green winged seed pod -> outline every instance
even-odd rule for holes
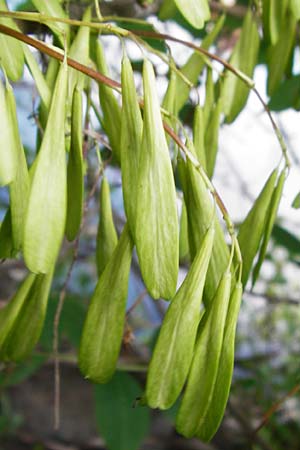
[[[209,228],[187,275],[180,288],[177,292],[168,309],[162,325],[150,364],[147,377],[146,392],[147,403],[153,408],[157,408],[166,409],[172,406],[178,397],[185,383],[193,356],[193,354],[197,331],[200,319],[200,308],[205,280],[212,249],[214,238],[214,228]]]
[[[12,130],[11,145],[14,145],[14,150],[16,154],[16,172],[14,180],[9,184],[10,198],[10,204],[12,228],[13,244],[13,251],[18,252],[21,248],[23,243],[24,225],[29,193],[29,174],[25,155],[19,132],[16,107],[14,95],[11,86],[7,86],[7,103],[9,110],[10,119]]]
[[[67,95],[67,65],[65,61],[60,69],[54,91],[46,128],[40,150],[38,154],[32,179],[24,231],[24,256],[26,264],[33,273],[48,273],[54,265],[57,258],[65,230],[67,194],[66,183],[66,162],[64,126],[65,120],[65,106]]]
[[[253,18],[250,8],[245,17],[239,39],[234,49],[230,60],[230,64],[251,78],[257,61],[260,40],[256,22]],[[223,111],[226,117],[226,122],[229,123],[233,122],[246,104],[250,90],[249,87],[234,74],[227,72],[222,91],[223,101]]]
[[[190,57],[181,69],[181,72],[189,79],[192,84],[196,84],[199,76],[201,73],[205,65],[205,57],[201,54],[199,52],[195,51]],[[178,76],[177,81],[176,91],[177,95],[176,104],[177,108],[177,112],[179,112],[186,102],[189,96],[190,88],[182,79]],[[201,44],[201,47],[206,50],[211,46],[222,29],[225,21],[225,17],[223,14],[218,20],[213,29],[203,40]]]
[[[0,62],[2,66],[5,70],[8,78],[14,82],[18,81],[21,77],[23,72],[24,62],[24,56],[22,44],[21,42],[9,36],[0,33]],[[4,25],[16,30],[17,27],[13,20],[9,18],[0,18],[0,24]],[[0,0],[0,10],[4,11],[8,11],[7,6],[5,0]],[[1,104],[3,104],[1,100]]]
[[[0,79],[0,102],[1,108],[0,133],[0,186],[6,185],[12,182],[16,177],[17,165],[17,150],[15,147],[14,130],[17,124],[13,122],[13,118],[11,114],[12,106],[9,102],[12,102],[12,96],[8,94],[11,88],[6,78],[5,86]]]
[[[222,99],[223,98],[219,97],[211,112],[208,123],[205,127],[206,132],[204,138],[204,145],[206,153],[206,163],[207,175],[212,178],[214,171],[218,149],[218,144],[220,121],[220,117],[222,110]]]
[[[210,19],[210,11],[209,7],[208,0],[175,0],[176,5],[182,14],[185,18],[194,28],[199,29],[203,28],[206,21]]]
[[[121,82],[122,80],[122,108],[121,131],[120,141],[121,157],[122,179],[122,184],[124,203],[128,224],[132,235],[134,235],[135,222],[136,218],[136,201],[140,153],[141,147],[143,124],[140,108],[138,102],[131,63],[125,54],[122,61]]]
[[[263,188],[239,229],[238,235],[238,239],[243,261],[242,284],[245,286],[249,277],[253,262],[266,229],[267,217],[276,182],[278,171],[276,168],[269,177]]]
[[[229,252],[221,226],[215,212],[211,196],[207,189],[201,176],[192,163],[188,160],[185,166],[181,167],[181,172],[185,172],[183,186],[185,203],[187,207],[189,244],[191,259],[193,260],[196,254],[197,250],[200,246],[207,229],[210,225],[214,215],[215,217],[214,221],[215,231],[215,239],[204,291],[204,301],[206,306],[212,298],[213,298],[221,277],[225,270],[228,264]],[[195,151],[192,142],[188,140],[187,145],[190,151],[195,155]]]
[[[113,219],[109,184],[106,177],[104,175],[103,177],[100,190],[100,216],[97,234],[96,245],[96,259],[98,275],[99,277],[101,275],[109,261],[116,247],[118,242],[118,238]]]
[[[176,198],[176,192],[171,162],[162,122],[159,103],[156,91],[155,77],[152,65],[149,61],[145,59],[143,69],[144,99],[144,123],[137,189],[137,208],[135,233],[134,237],[143,280],[151,296],[156,299],[161,297],[167,299],[171,298],[175,295],[178,273],[179,233]]]
[[[67,207],[66,230],[66,236],[69,241],[74,240],[78,233],[80,228],[83,208],[84,184],[84,173],[82,149],[82,91],[76,86],[73,92],[71,126],[71,140],[68,164],[67,167]]]
[[[9,333],[3,344],[0,354],[0,358],[9,361],[20,361],[26,359],[31,353],[39,339],[43,326],[47,308],[48,300],[53,274],[53,268],[48,274],[34,275],[34,279],[28,291],[17,316],[13,323]],[[32,275],[31,273],[28,278]]]
[[[297,25],[297,21],[291,13],[287,13],[284,18],[284,23],[281,30],[280,38],[274,46],[270,46],[267,52],[268,77],[267,84],[267,92],[269,96],[273,95],[279,86],[285,73],[287,67],[289,63],[294,46],[296,35]],[[281,64],[277,64],[279,60]]]
[[[230,296],[231,280],[231,275],[228,269],[222,277],[216,292],[215,296],[200,322],[199,331],[192,363],[188,377],[187,384],[176,419],[176,427],[177,431],[186,437],[190,438],[196,434],[206,418],[207,410],[210,406],[210,402],[214,391],[218,370],[222,348],[225,324]]]
[[[266,224],[258,259],[253,271],[252,283],[252,287],[253,287],[257,279],[263,262],[265,258],[266,253],[268,244],[272,231],[277,215],[278,210],[280,202],[282,195],[284,185],[286,178],[286,172],[282,171],[280,175],[276,186],[273,193],[268,212],[267,213]]]
[[[275,45],[279,39],[280,36],[283,29],[284,17],[285,17],[288,6],[290,0],[280,0],[282,1],[274,0],[263,0],[262,5],[262,16],[264,37],[270,45]]]
[[[194,110],[193,133],[193,142],[196,155],[198,160],[206,172],[206,154],[205,149],[204,138],[206,129],[204,123],[204,116],[203,109],[198,104]]]
[[[50,0],[52,1],[44,0],[31,0],[36,9],[42,14],[49,17],[56,17],[62,19],[67,19],[66,13],[63,9],[60,0]],[[52,21],[47,21],[47,25],[53,32],[59,40],[61,45],[63,46],[65,37],[67,37],[67,41],[69,41],[70,32],[70,28],[68,24],[60,22]]]
[[[0,356],[3,352],[3,345],[15,323],[18,317],[20,311],[23,305],[26,300],[28,293],[35,279],[36,275],[32,274],[28,274],[22,284],[21,284],[13,298],[11,299],[7,305],[0,310]]]
[[[182,206],[180,220],[179,242],[179,262],[181,263],[185,263],[189,261],[190,259],[189,249],[188,234],[188,226],[187,215],[186,206],[183,198],[182,200]]]
[[[209,406],[203,419],[201,425],[197,429],[196,436],[206,442],[210,441],[216,432],[224,415],[229,395],[234,365],[235,334],[243,289],[241,283],[237,283],[231,294],[229,304],[225,325],[221,354],[219,360],[219,365],[212,397],[209,402]]]
[[[109,139],[110,144],[112,148],[113,154],[119,162],[121,153],[120,146],[121,122],[121,109],[115,96],[112,89],[103,83],[99,83],[99,95],[103,116],[103,127]],[[103,74],[109,76],[108,70],[102,45],[99,40],[92,40],[92,46],[94,46],[96,64],[99,71]]]
[[[215,91],[214,93],[215,88],[213,80],[213,71],[211,67],[207,66],[206,70],[207,74],[206,73],[205,94],[205,102],[203,108],[203,117],[204,123],[207,127],[209,123],[209,119],[215,103]]]
[[[170,77],[168,85],[162,104],[162,108],[172,115],[174,117],[165,116],[164,120],[172,129],[176,131],[177,127],[176,114],[177,116],[177,90],[176,92],[177,84],[177,75],[175,71],[170,67]],[[166,133],[166,137],[168,146],[172,140],[168,133]],[[176,148],[175,157],[177,154],[177,150]],[[176,146],[175,142],[174,144],[175,148]]]
[[[128,284],[133,245],[128,226],[129,225],[125,225],[117,246],[111,258],[104,271],[100,277],[90,303],[84,324],[79,351],[79,368],[86,378],[98,383],[106,383],[114,374],[121,345],[124,328],[125,314]]]

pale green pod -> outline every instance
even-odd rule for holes
[[[253,262],[266,228],[267,217],[277,177],[278,171],[277,169],[272,172],[252,207],[248,213],[247,216],[240,226],[238,234],[238,239],[243,261],[242,284],[245,286],[249,277]]]
[[[290,0],[290,8],[294,16],[294,17],[297,21],[300,20],[300,1],[298,0]]]
[[[64,19],[68,18],[59,0],[50,0],[52,1],[44,0],[32,0],[33,4],[38,11],[46,16],[59,18]],[[53,32],[57,37],[61,45],[64,46],[64,42],[65,36],[69,42],[70,30],[69,24],[60,22],[50,21],[46,21],[47,25]]]
[[[67,168],[67,206],[66,229],[66,236],[69,241],[74,240],[79,231],[81,223],[83,208],[84,186],[84,173],[82,149],[82,90],[76,86],[73,92],[71,126],[71,139],[69,157]]]
[[[41,98],[41,102],[45,105],[47,109],[49,109],[51,100],[51,93],[46,80],[35,58],[30,50],[26,44],[23,44],[23,49],[25,57],[26,64],[33,78],[38,92]]]
[[[36,275],[32,274],[28,274],[25,279],[19,287],[13,298],[9,302],[7,305],[0,310],[0,356],[3,352],[3,345],[13,327],[15,322],[24,303],[26,301],[27,295],[35,279]]]
[[[53,95],[46,128],[40,150],[38,154],[31,185],[24,232],[24,258],[29,269],[35,273],[46,273],[52,270],[58,255],[65,229],[66,213],[66,163],[64,126],[65,120],[65,106],[67,95],[67,65],[65,61],[58,75]]]
[[[218,429],[224,415],[229,395],[234,365],[235,333],[242,296],[243,289],[241,283],[237,283],[231,294],[226,319],[221,354],[219,360],[219,365],[213,393],[209,403],[205,416],[202,421],[201,426],[197,428],[196,436],[206,442],[210,441]]]
[[[283,170],[280,175],[272,196],[268,212],[267,211],[266,223],[261,245],[257,262],[253,270],[252,283],[252,287],[253,287],[257,279],[263,262],[266,254],[268,244],[272,231],[277,215],[278,210],[280,202],[282,195],[284,185],[286,178],[286,174]]]
[[[120,139],[121,161],[122,185],[125,210],[129,227],[133,237],[136,217],[136,202],[139,164],[139,160],[141,149],[142,134],[143,128],[143,123],[140,108],[138,102],[131,63],[125,54],[122,61],[121,82],[122,80],[122,102],[121,133]]]
[[[196,155],[197,158],[200,163],[206,172],[206,163],[205,138],[205,132],[207,132],[205,125],[203,109],[198,105],[194,109],[193,132],[193,142]]]
[[[226,269],[228,263],[229,253],[222,228],[215,212],[215,208],[213,204],[211,195],[208,191],[201,176],[192,163],[188,160],[185,166],[181,167],[181,172],[185,172],[183,187],[185,203],[187,207],[189,244],[191,259],[193,260],[208,228],[213,220],[215,228],[215,239],[204,291],[204,299],[206,306],[210,301],[214,295],[222,275]],[[192,142],[188,140],[187,145],[190,151],[195,155],[195,151]]]
[[[109,261],[116,247],[118,242],[118,238],[116,230],[113,219],[109,184],[106,177],[104,175],[103,177],[100,190],[100,216],[97,234],[96,245],[96,259],[98,275],[99,277],[101,275]]]
[[[120,146],[121,124],[121,109],[115,96],[112,89],[103,83],[99,83],[99,95],[103,116],[103,126],[109,140],[114,155],[119,162],[120,160],[120,152],[121,154]],[[96,64],[99,71],[104,75],[109,76],[109,74],[102,45],[98,39],[94,39],[92,42],[92,46],[94,47]]]
[[[136,221],[135,234],[134,238],[143,280],[151,296],[156,299],[160,297],[167,299],[172,298],[176,290],[178,271],[179,233],[176,198],[176,192],[171,162],[162,122],[159,103],[156,90],[155,78],[152,64],[145,59],[143,69],[144,101],[144,123],[141,152],[138,175]]]
[[[213,71],[211,67],[207,66],[206,70],[207,74],[206,73],[205,94],[205,102],[203,108],[203,120],[205,125],[208,126],[209,124],[209,119],[211,115],[215,102],[214,82],[213,81]]]
[[[202,426],[206,416],[214,390],[216,381],[222,348],[225,324],[230,296],[231,280],[231,276],[230,271],[226,271],[222,277],[213,300],[201,320],[193,359],[186,386],[176,420],[176,428],[179,433],[189,438],[195,435]]]
[[[230,60],[230,64],[248,76],[248,77],[252,77],[257,60],[260,41],[257,26],[250,9],[249,9],[245,17],[239,39],[233,50]],[[247,85],[234,74],[227,71],[222,90],[223,102],[223,111],[226,117],[226,122],[229,123],[233,122],[244,107],[247,101],[250,89]]]
[[[170,77],[167,89],[162,102],[162,108],[168,112],[173,116],[177,116],[177,76],[176,72],[170,68]],[[164,118],[165,123],[167,123],[175,132],[177,128],[177,123],[175,117],[170,117],[166,115]],[[168,133],[166,133],[166,137],[168,146],[172,140]],[[177,154],[177,149],[175,154]]]
[[[92,381],[99,383],[106,383],[114,374],[121,345],[124,328],[129,274],[133,247],[133,243],[129,231],[128,225],[125,226],[117,246],[111,258],[104,271],[100,277],[90,303],[84,324],[79,351],[79,367],[84,376]]]
[[[183,198],[182,200],[182,207],[180,219],[179,243],[179,262],[181,263],[185,263],[190,260],[189,248],[188,235],[188,223],[186,207],[184,200]]]
[[[9,79],[15,82],[19,80],[23,74],[24,60],[24,55],[23,50],[22,43],[18,40],[0,33],[0,64],[4,69]],[[12,19],[0,17],[0,24],[7,26],[13,29],[17,29],[16,25]],[[5,0],[0,0],[0,10],[4,11],[8,11]]]
[[[16,172],[14,180],[9,184],[11,218],[13,242],[13,251],[18,251],[21,249],[23,242],[25,216],[28,202],[29,190],[29,174],[25,155],[19,132],[17,114],[14,94],[12,89],[9,85],[7,88],[7,103],[9,110],[10,119],[12,127],[12,145],[14,145],[16,156]]]
[[[41,334],[44,323],[47,308],[48,300],[53,274],[53,267],[48,274],[33,275],[34,279],[19,312],[7,337],[4,342],[3,347],[0,353],[0,358],[9,361],[21,361],[28,357],[37,343]]]
[[[146,399],[150,407],[165,409],[171,407],[178,397],[185,383],[193,356],[193,354],[197,331],[200,319],[200,308],[205,280],[212,249],[214,238],[214,228],[209,228],[187,275],[180,288],[177,292],[168,309],[164,319],[162,325],[154,350],[148,371],[146,389]]]
[[[11,105],[9,103],[12,98],[9,92],[11,89],[7,79],[4,86],[0,78],[0,101],[1,109],[0,132],[0,186],[6,185],[12,182],[16,177],[17,165],[17,151],[15,147],[14,136],[14,130],[17,124],[13,122],[13,118],[11,114]]]
[[[209,7],[208,0],[175,0],[176,5],[182,14],[185,18],[194,28],[199,29],[203,28],[206,21],[210,20],[210,11]]]
[[[206,132],[204,138],[204,144],[206,155],[206,163],[207,175],[212,178],[214,171],[218,149],[218,143],[220,122],[220,118],[222,110],[222,99],[220,96],[215,105],[212,109],[208,122],[205,128]]]
[[[274,46],[270,46],[267,52],[268,77],[267,84],[267,92],[269,96],[272,96],[279,86],[288,65],[295,42],[297,26],[297,22],[294,16],[290,13],[285,15],[283,26],[280,33],[280,38]]]
[[[195,51],[190,57],[181,69],[181,72],[189,79],[192,84],[196,84],[199,76],[203,69],[205,65],[205,57],[201,54],[199,52]],[[177,105],[177,111],[178,113],[186,102],[189,96],[190,88],[180,77],[178,77],[176,90],[177,94],[176,107]],[[222,29],[225,21],[225,17],[223,14],[218,20],[213,29],[203,40],[201,44],[201,47],[206,50],[211,46]]]
[[[264,37],[267,41],[273,45],[275,45],[279,39],[281,32],[283,28],[284,18],[286,14],[287,7],[290,0],[280,0],[282,1],[274,0],[263,0],[262,5],[262,16]]]

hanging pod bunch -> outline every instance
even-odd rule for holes
[[[67,95],[67,64],[64,60],[57,77],[46,128],[40,149],[35,161],[34,172],[32,178],[24,230],[24,256],[26,264],[33,273],[48,273],[54,265],[59,251],[65,230],[67,190],[66,181],[66,161],[64,125],[65,121],[65,106]]]
[[[70,149],[67,170],[67,205],[66,228],[66,236],[69,241],[74,240],[79,231],[81,223],[83,208],[84,184],[84,174],[82,133],[82,90],[76,86],[73,92],[71,124],[71,136]]]
[[[99,220],[96,243],[96,262],[97,266],[98,276],[100,276],[104,270],[112,255],[118,242],[118,238],[116,230],[113,219],[109,184],[107,179],[104,175],[103,177],[100,190],[100,207]]]
[[[146,390],[146,399],[148,404],[153,408],[157,408],[166,409],[172,406],[178,397],[185,383],[192,359],[197,331],[201,315],[200,309],[204,285],[209,262],[211,255],[214,238],[214,230],[211,226],[206,234],[197,254],[184,281],[171,302],[164,319],[148,370]]]
[[[44,322],[47,308],[48,298],[53,275],[53,267],[47,275],[41,274],[37,275],[29,273],[12,300],[0,311],[0,323],[1,327],[0,338],[0,359],[6,361],[20,361],[29,356],[39,339]]]
[[[90,303],[83,327],[79,352],[79,367],[84,376],[92,381],[100,383],[106,383],[114,374],[121,345],[124,328],[128,283],[132,255],[133,245],[128,226],[126,223],[118,243],[110,259],[100,277]]]
[[[176,199],[176,192],[171,162],[162,122],[159,102],[157,97],[154,73],[152,64],[146,59],[143,66],[144,103],[144,121],[142,141],[139,163],[137,190],[136,221],[135,225],[134,238],[143,279],[148,290],[152,297],[169,299],[173,297],[176,290],[178,267],[179,232]]]

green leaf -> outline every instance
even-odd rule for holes
[[[80,369],[86,378],[98,383],[106,383],[113,375],[115,371],[123,336],[129,275],[133,245],[129,232],[128,225],[125,225],[117,246],[111,258],[99,279],[88,309],[84,324],[79,352],[79,365]]]
[[[275,91],[271,97],[270,101],[268,105],[271,110],[276,111],[281,111],[293,107],[298,110],[300,109],[300,75],[297,75],[283,81]]]
[[[209,262],[211,255],[214,238],[214,231],[211,227],[207,232],[188,273],[180,288],[177,292],[168,309],[163,322],[158,339],[155,346],[148,372],[146,390],[146,395],[147,403],[153,408],[167,409],[173,405],[180,393],[185,383],[192,359],[198,326],[200,319],[200,308],[205,280]]]
[[[71,124],[71,140],[68,164],[67,167],[67,206],[66,229],[66,235],[68,240],[71,241],[75,239],[79,231],[81,223],[83,208],[84,186],[84,176],[83,157],[82,153],[83,149],[82,138],[82,90],[76,86],[73,92]]]
[[[253,261],[258,250],[263,236],[266,230],[267,216],[269,209],[276,182],[278,171],[274,170],[269,177],[263,188],[239,229],[238,238],[243,261],[243,267],[242,282],[244,287],[246,284],[252,267]]]
[[[275,45],[279,39],[284,26],[284,19],[288,5],[290,0],[280,0],[282,1],[274,0],[263,0],[263,9],[262,13],[263,25],[264,36],[269,43]]]
[[[288,250],[289,254],[293,256],[300,255],[300,240],[293,234],[283,227],[279,225],[275,224],[273,229],[272,236],[277,243],[277,244],[282,246],[284,247]]]
[[[0,229],[0,258],[3,259],[10,258],[14,256],[13,247],[12,224],[11,221],[11,216],[10,207],[6,212],[5,216],[1,224]]]
[[[107,445],[108,450],[137,450],[141,448],[142,441],[149,431],[150,421],[149,410],[145,407],[134,407],[135,399],[141,396],[141,389],[137,382],[129,374],[122,372],[117,372],[108,384],[95,386],[96,418],[100,434],[104,439]]]
[[[153,68],[151,63],[145,59],[143,70],[144,96],[144,125],[138,178],[135,237],[135,241],[142,277],[149,292],[153,298],[161,298],[170,299],[174,294],[176,289],[178,270],[179,236],[175,185],[170,157],[162,122]]]
[[[298,21],[300,18],[300,1],[298,0],[290,0],[290,8],[293,14],[295,19]]]
[[[65,62],[61,67],[56,83],[46,128],[40,150],[38,154],[32,181],[25,224],[24,239],[24,255],[25,261],[30,270],[35,273],[46,273],[51,270],[57,258],[65,230],[66,210],[66,163],[64,126],[65,118],[65,106],[67,94],[67,66]]]
[[[186,19],[194,28],[199,29],[203,28],[206,21],[210,19],[210,11],[209,7],[208,0],[175,0],[176,5],[182,14]]]
[[[249,77],[252,77],[257,60],[260,41],[257,26],[250,9],[249,9],[245,17],[239,39],[234,49],[229,62],[232,66],[245,74]],[[226,117],[226,123],[230,123],[233,122],[244,107],[247,101],[250,90],[249,87],[234,74],[228,71],[227,70],[226,76],[222,90],[223,104],[223,111]]]
[[[295,197],[292,203],[292,207],[295,209],[300,209],[300,191]]]
[[[118,238],[115,226],[113,220],[110,192],[109,184],[106,177],[104,175],[103,177],[100,190],[100,216],[97,234],[96,245],[96,259],[98,275],[99,277],[101,275],[109,261],[116,247],[118,242]]]
[[[199,334],[196,345],[193,360],[189,374],[187,384],[176,420],[176,428],[180,433],[189,438],[197,434],[205,422],[208,409],[210,405],[213,395],[217,378],[218,370],[222,349],[224,330],[230,296],[231,278],[230,271],[226,271],[223,275],[217,289],[216,294],[200,323]]]

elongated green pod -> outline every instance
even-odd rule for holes
[[[194,356],[188,378],[187,384],[176,419],[176,428],[178,432],[189,438],[195,435],[204,422],[215,387],[222,348],[225,324],[230,296],[231,278],[230,271],[226,271],[223,275],[217,289],[216,294],[210,305],[209,309],[205,313],[200,323],[199,333],[196,344]]]
[[[120,145],[121,153],[122,185],[124,201],[124,205],[128,223],[132,236],[134,234],[136,215],[136,202],[139,164],[139,160],[141,151],[141,147],[143,124],[140,108],[138,102],[131,63],[125,54],[122,61],[121,82],[122,80],[122,103],[121,134]]]
[[[207,74],[206,73],[205,94],[205,102],[203,108],[203,120],[205,125],[208,126],[209,122],[209,119],[215,103],[215,94],[214,90],[213,73],[212,68],[207,66],[206,70]]]
[[[63,9],[59,0],[53,0],[49,1],[45,0],[32,0],[33,4],[38,11],[46,16],[52,17],[56,17],[62,19],[67,19],[66,13]],[[64,46],[64,40],[66,36],[67,40],[69,42],[70,31],[69,24],[60,22],[52,21],[47,21],[47,25],[53,32],[57,37],[61,45]]]
[[[70,48],[69,57],[79,62],[84,65],[89,65],[89,59],[90,27],[80,26],[75,37],[73,40]],[[83,90],[86,76],[79,71],[71,68],[69,70],[68,82],[69,84],[68,88],[70,103],[71,104],[73,96],[73,91],[76,85],[80,90]],[[89,7],[85,12],[82,19],[85,22],[90,22],[91,18],[91,8]]]
[[[206,442],[210,441],[216,432],[223,418],[229,395],[234,365],[234,358],[235,336],[236,328],[243,290],[241,283],[237,283],[231,294],[229,304],[225,325],[221,354],[219,360],[219,365],[215,384],[212,396],[209,403],[205,416],[202,421],[201,426],[197,428],[196,436]]]
[[[284,185],[286,178],[286,174],[283,170],[280,175],[272,196],[268,212],[267,213],[265,229],[262,240],[262,242],[259,253],[258,259],[253,271],[252,282],[252,287],[253,287],[257,279],[263,262],[266,254],[268,244],[272,231],[276,218],[280,202],[282,195]]]
[[[170,117],[166,115],[164,120],[172,129],[176,131],[177,127],[177,123],[175,118],[177,113],[177,90],[176,92],[177,84],[177,75],[175,71],[170,68],[170,77],[167,89],[163,99],[162,108],[171,114],[172,116]],[[170,144],[171,138],[167,132],[166,137],[168,145]],[[175,155],[177,155],[177,149]]]
[[[96,259],[98,275],[99,277],[101,275],[109,261],[116,247],[118,242],[118,238],[115,226],[113,220],[110,192],[109,184],[105,175],[102,180],[100,191],[100,216],[97,234],[96,247]]]
[[[290,0],[280,0],[282,1],[274,0],[263,0],[262,5],[262,13],[263,27],[264,37],[270,44],[275,45],[279,39],[281,33],[288,4]]]
[[[252,77],[257,60],[260,40],[257,26],[250,9],[249,9],[245,17],[239,39],[234,49],[230,59],[230,64],[241,71],[248,76]],[[232,73],[227,72],[222,91],[223,101],[223,111],[226,117],[226,122],[229,123],[233,122],[244,107],[247,101],[250,90],[248,86],[235,75]]]
[[[14,94],[12,88],[8,85],[7,92],[7,101],[12,129],[12,135],[11,137],[12,141],[11,145],[14,145],[16,156],[16,172],[14,180],[9,184],[11,218],[12,226],[13,246],[13,250],[17,251],[21,249],[23,243],[24,225],[29,193],[29,174],[25,155],[19,132],[17,114]]]
[[[209,7],[208,0],[175,0],[176,5],[182,14],[185,18],[194,28],[199,29],[203,28],[206,21],[210,19],[210,11]]]
[[[255,256],[259,248],[259,246],[266,229],[267,217],[277,177],[278,171],[276,168],[269,177],[263,188],[239,229],[238,235],[238,239],[243,261],[242,283],[244,287],[247,282]]]
[[[181,72],[189,79],[192,84],[196,84],[199,76],[203,69],[205,65],[205,57],[198,52],[196,50],[190,57],[181,69]],[[181,111],[180,110],[186,102],[189,96],[190,88],[182,79],[183,78],[178,77],[176,90],[177,94],[176,107],[177,105],[177,112]],[[215,25],[213,29],[203,40],[201,44],[201,47],[206,50],[211,46],[222,29],[225,21],[225,17],[223,14],[218,20]]]
[[[300,1],[298,0],[290,0],[290,8],[293,14],[295,19],[298,20],[300,19]]]
[[[176,401],[185,383],[192,360],[198,325],[200,320],[200,308],[205,280],[209,262],[211,255],[214,238],[214,229],[210,228],[207,233],[186,277],[171,303],[168,309],[161,328],[154,350],[147,375],[146,394],[147,403],[153,408],[167,409]]]
[[[204,139],[205,129],[204,116],[203,109],[198,104],[194,110],[193,133],[193,140],[195,152],[198,160],[204,169],[206,171],[206,155]]]
[[[29,356],[39,339],[43,326],[47,308],[48,300],[53,274],[53,269],[47,274],[34,275],[34,281],[32,283],[16,319],[13,323],[13,326],[4,342],[3,347],[0,353],[0,358],[9,361],[20,361]]]
[[[204,144],[206,156],[206,166],[207,174],[211,179],[214,172],[216,160],[218,149],[218,144],[220,121],[220,117],[222,110],[222,99],[220,96],[215,105],[212,109],[208,122],[205,128],[206,132],[204,138]]]
[[[36,275],[32,274],[28,274],[18,289],[14,297],[10,300],[8,304],[0,310],[0,355],[4,354],[3,353],[3,347],[4,343],[13,327],[15,322],[24,303],[26,301],[27,295],[35,279]]]
[[[51,100],[51,93],[46,80],[35,58],[30,50],[26,44],[23,44],[23,49],[25,57],[26,64],[33,78],[38,92],[41,98],[42,103],[49,109]]]
[[[182,206],[180,220],[179,242],[179,262],[182,263],[186,263],[190,258],[189,250],[188,233],[188,224],[186,206],[183,198],[182,202]]]
[[[296,36],[296,32],[297,22],[294,16],[290,12],[284,16],[284,23],[281,30],[280,34],[280,38],[274,46],[270,46],[267,52],[268,75],[267,86],[267,92],[269,96],[272,96],[279,86],[281,82],[289,62],[295,41]],[[277,62],[280,61],[280,64]]]
[[[35,273],[46,273],[50,271],[55,263],[64,234],[66,217],[66,163],[64,127],[65,117],[65,106],[67,94],[67,65],[64,61],[57,78],[46,128],[33,175],[25,223],[24,236],[24,258],[29,269]]]
[[[1,66],[5,69],[8,78],[14,82],[18,81],[21,77],[23,72],[24,62],[24,55],[22,46],[21,42],[9,36],[0,33],[0,62]],[[11,28],[17,29],[17,27],[13,20],[9,18],[0,17],[0,23]],[[0,9],[3,11],[8,11],[5,0],[0,0]]]
[[[121,109],[115,96],[112,89],[103,83],[99,83],[99,95],[103,116],[103,126],[109,140],[114,155],[119,162],[120,160],[120,152],[121,154],[120,145],[121,123]],[[98,70],[104,75],[109,76],[109,74],[102,45],[99,40],[95,39],[91,42],[95,52],[95,59]]]
[[[82,92],[80,88],[76,87],[73,92],[71,126],[71,140],[68,164],[67,167],[67,206],[66,229],[66,235],[68,240],[71,241],[75,239],[79,231],[81,223],[83,208],[84,184],[84,173],[82,149]]]
[[[100,277],[90,303],[84,324],[79,351],[79,368],[86,378],[98,383],[105,383],[111,378],[115,371],[118,357],[122,341],[124,327],[128,282],[133,247],[133,243],[129,231],[128,225],[125,225],[117,246],[108,264]]]
[[[13,257],[14,256],[13,245],[13,236],[12,232],[11,213],[10,208],[8,208],[5,215],[0,227],[0,259],[4,259]]]
[[[12,105],[9,103],[13,100],[10,94],[11,88],[6,78],[5,86],[0,79],[0,102],[2,114],[1,113],[0,130],[0,162],[1,160],[0,169],[0,186],[6,185],[12,182],[16,177],[17,165],[17,151],[15,147],[14,130],[17,124],[13,123],[13,119],[11,112]]]
[[[135,236],[135,242],[140,266],[143,279],[148,290],[152,297],[156,299],[160,297],[167,299],[172,298],[176,290],[178,271],[179,233],[176,198],[176,192],[171,162],[160,113],[160,107],[156,91],[155,79],[152,64],[145,59],[143,69],[144,99],[144,123],[137,189],[137,206]]]
[[[193,260],[196,254],[197,250],[200,246],[207,229],[210,225],[212,220],[214,220],[215,234],[215,239],[204,291],[204,299],[206,306],[214,296],[221,277],[227,267],[229,255],[229,251],[225,239],[224,234],[219,221],[216,215],[213,203],[210,195],[201,176],[192,163],[188,160],[185,166],[181,167],[181,171],[185,173],[185,181],[183,184],[184,198],[187,206],[188,224],[188,230],[189,244],[191,259]],[[192,142],[188,140],[187,145],[190,151],[195,155],[195,151]]]

